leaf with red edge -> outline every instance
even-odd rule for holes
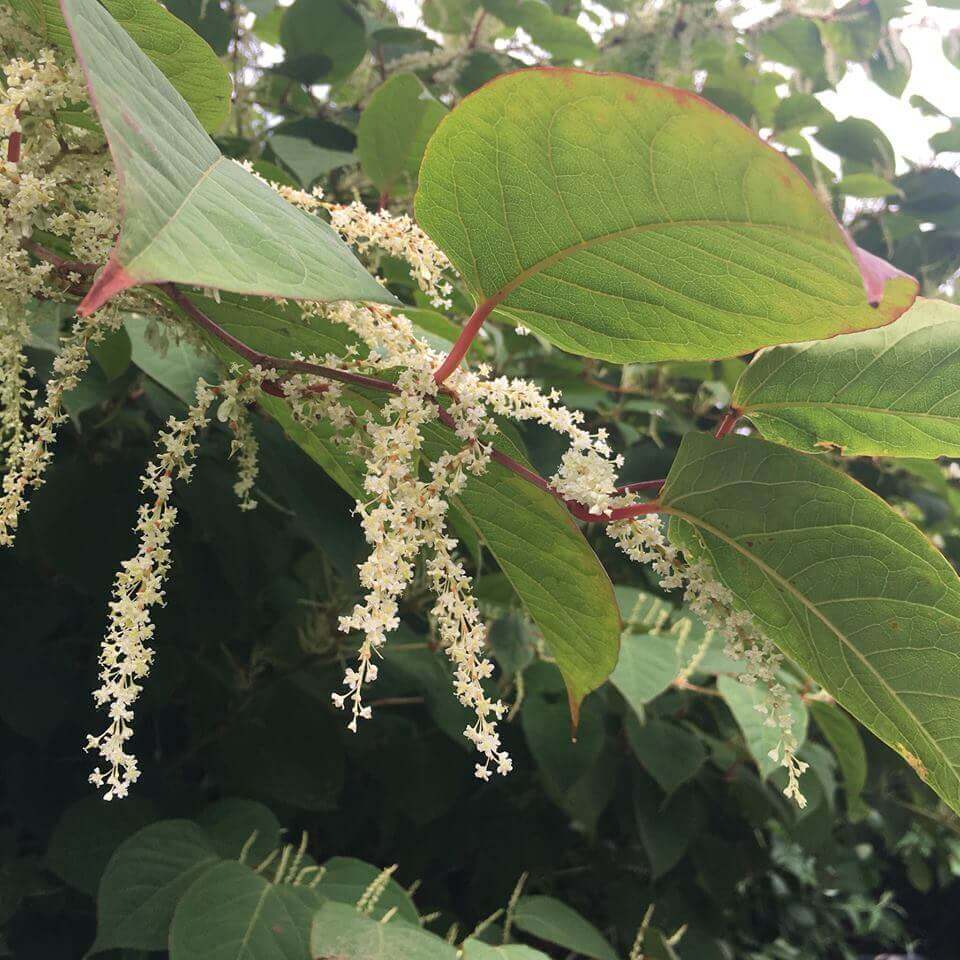
[[[419,222],[454,262],[478,305],[477,318],[494,308],[571,352],[618,362],[728,357],[769,345],[821,338],[890,323],[910,306],[917,294],[917,282],[901,275],[879,278],[871,261],[863,277],[842,229],[792,163],[736,120],[692,93],[623,75],[540,68],[503,75],[468,97],[440,123],[426,148],[415,206]],[[865,294],[865,283],[873,290],[884,280],[883,298],[874,309]]]
[[[119,24],[96,0],[62,0],[63,12],[90,89],[91,97],[107,136],[120,179],[122,226],[115,251],[77,312],[88,315],[121,290],[140,284],[169,281],[252,294],[314,300],[364,300],[392,303],[394,299],[368,273],[329,226],[283,201],[271,188],[220,153],[180,95]]]

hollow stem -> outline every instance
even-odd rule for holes
[[[16,164],[20,162],[22,139],[22,134],[19,130],[11,133],[8,140],[7,159],[9,163]],[[21,116],[20,106],[15,108],[15,116],[18,120]]]

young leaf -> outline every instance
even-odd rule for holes
[[[765,437],[810,452],[837,446],[849,455],[933,458],[941,456],[960,456],[960,307],[943,301],[919,299],[907,313],[887,327],[824,341],[782,346],[760,352],[741,377],[733,392],[732,406],[747,415]]]
[[[570,352],[621,362],[728,357],[771,344],[822,337],[889,323],[912,303],[917,283],[903,276],[890,279],[878,310],[868,304],[863,281],[841,229],[788,159],[731,117],[691,93],[626,76],[590,74],[574,70],[531,69],[502,76],[462,102],[437,128],[424,156],[416,202],[418,220],[459,269],[483,316],[494,307]]]
[[[177,904],[169,934],[169,960],[307,960],[310,956],[308,945],[311,918],[322,902],[322,897],[309,887],[284,883],[275,884],[239,862],[225,861],[207,871],[189,887]]]
[[[206,41],[155,0],[103,0],[103,4],[110,13],[126,30],[140,49],[165,76],[190,107],[205,130],[213,132],[221,126],[230,110],[231,82],[228,73]],[[71,39],[58,0],[13,0],[13,5],[40,35],[68,51],[71,47]]]
[[[956,811],[960,808],[960,674],[955,667],[960,654],[960,583],[954,569],[923,535],[872,492],[812,457],[759,439],[735,437],[718,441],[707,435],[690,433],[684,439],[660,499],[666,513],[671,514],[670,535],[695,558],[703,557],[772,641],[822,685],[847,710],[905,758],[915,771]]]
[[[392,303],[392,297],[367,273],[329,226],[285,203],[272,190],[234,162],[222,156],[181,97],[117,22],[94,0],[63,0],[63,9],[120,176],[123,222],[117,247],[79,310],[84,314],[92,312],[119,291],[138,284],[171,281],[249,293],[318,300],[361,299]]]
[[[514,915],[514,924],[517,928],[548,942],[595,960],[617,960],[617,954],[599,931],[576,911],[560,901],[546,896],[525,896],[518,901]]]
[[[383,194],[395,193],[399,181],[404,180],[415,186],[424,149],[435,128],[447,113],[447,109],[427,91],[414,74],[397,74],[377,88],[362,114],[358,128],[357,147],[363,171]]]
[[[458,954],[454,947],[435,935],[400,920],[379,923],[370,917],[359,913],[354,906],[331,902],[323,905],[314,917],[310,937],[310,957],[344,960],[448,960],[457,960]]]
[[[206,834],[191,820],[167,820],[152,824],[123,842],[110,859],[99,885],[97,937],[93,952],[123,947],[147,950],[166,949],[168,930],[178,900],[200,875],[212,868],[220,859]]]

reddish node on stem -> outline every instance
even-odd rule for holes
[[[7,161],[14,164],[19,163],[21,154],[22,134],[19,130],[11,134],[8,140]],[[21,116],[20,106],[15,109],[15,116],[18,120]]]
[[[487,300],[478,307],[468,321],[450,352],[444,361],[434,374],[434,380],[439,384],[443,383],[458,366],[468,351],[488,315],[500,301],[494,297]]]
[[[124,290],[136,285],[138,281],[129,275],[112,256],[102,271],[96,278],[91,288],[77,308],[77,315],[81,317],[88,316],[104,305],[107,301]]]
[[[731,409],[725,414],[718,427],[714,435],[715,439],[721,439],[730,433],[734,428],[741,414],[735,409]]]

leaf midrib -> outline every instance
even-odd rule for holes
[[[580,251],[611,241],[625,238],[639,234],[678,227],[698,227],[714,228],[718,226],[766,229],[790,233],[807,240],[811,239],[811,234],[789,225],[762,222],[719,219],[680,219],[641,224],[588,238],[566,247],[526,268],[497,291],[489,295],[481,292],[483,299],[478,305],[502,303],[511,293],[533,276]],[[503,224],[509,236],[514,237],[507,224]]]
[[[136,254],[128,263],[123,265],[131,273],[135,263],[143,257],[155,244],[159,238],[177,219],[195,194],[208,179],[225,158],[220,153],[201,174],[186,194],[177,208],[156,231],[145,246],[140,250]]]
[[[820,611],[818,607],[785,578],[754,554],[740,545],[727,534],[702,519],[665,505],[663,511],[704,530],[732,548],[758,567],[763,573],[799,602],[834,634],[844,647],[853,653],[856,657],[913,722],[923,738],[943,761],[945,769],[951,772],[956,783],[960,786],[960,776],[940,746],[929,734],[924,726],[896,692],[884,679],[870,662],[828,618]]]

